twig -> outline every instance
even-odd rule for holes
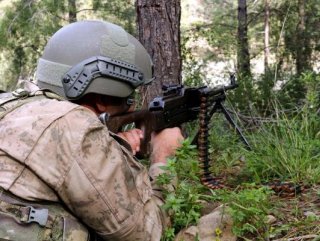
[[[316,238],[320,236],[318,235],[310,234],[312,235],[307,235],[291,238],[287,238],[289,239],[284,238],[273,240],[271,241],[301,241],[305,239],[307,239]]]
[[[92,8],[88,9],[81,9],[75,12],[78,13],[85,11],[97,11],[97,9]]]

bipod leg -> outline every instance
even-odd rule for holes
[[[219,102],[219,106],[222,112],[229,123],[235,128],[241,139],[243,143],[244,143],[248,150],[252,150],[252,149],[249,143],[246,139],[242,132],[235,122],[234,121],[231,116],[227,110],[223,105],[223,104]]]

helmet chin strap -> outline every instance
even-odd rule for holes
[[[107,125],[107,123],[111,115],[109,112],[104,112],[102,113],[101,113],[98,117],[101,122],[103,125]],[[126,112],[133,106],[134,102],[134,97],[135,96],[131,95],[127,98],[126,103],[128,108],[127,109],[125,112]]]
[[[130,108],[135,102],[134,97],[135,96],[131,95],[127,98],[126,103],[129,107]]]
[[[105,112],[101,114],[100,114],[98,118],[99,118],[99,119],[103,125],[107,125],[107,121],[109,120],[110,116],[110,114],[106,112]]]

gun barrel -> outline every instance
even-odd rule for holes
[[[213,89],[209,88],[208,87],[207,93],[210,95],[216,95],[226,92],[226,91],[234,89],[238,87],[238,84],[236,83],[234,83],[226,86],[225,85],[221,85],[211,88]]]

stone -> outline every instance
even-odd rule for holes
[[[230,216],[226,213],[223,206],[220,206],[215,209],[209,214],[202,217],[200,219],[197,226],[188,227],[180,231],[176,237],[174,241],[193,241],[198,239],[200,241],[211,241],[215,240],[224,241],[236,241],[237,237],[231,232],[232,226],[232,220]]]
[[[266,220],[267,224],[272,224],[276,222],[278,220],[272,215],[267,215],[267,222]]]

